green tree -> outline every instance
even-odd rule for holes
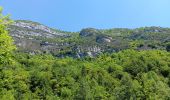
[[[143,87],[143,92],[145,96],[146,99],[153,100],[169,100],[170,98],[170,94],[169,96],[170,89],[166,83],[165,80],[161,79],[162,78],[155,73],[156,72],[150,71],[152,72],[144,73],[142,75],[141,80],[142,80],[141,82],[143,86],[142,89]]]
[[[170,41],[168,44],[167,42],[166,49],[169,53],[170,51]]]
[[[0,6],[0,65],[3,64],[7,64],[11,62],[12,61],[11,56],[12,56],[12,52],[15,48],[15,46],[13,44],[13,40],[11,36],[9,36],[7,29],[7,24],[8,26],[11,22],[11,19],[10,21],[9,16],[3,16],[2,13],[2,9]]]

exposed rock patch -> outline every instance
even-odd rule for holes
[[[101,43],[108,43],[112,42],[112,37],[106,36],[99,36],[96,38],[96,42]]]

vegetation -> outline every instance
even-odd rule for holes
[[[6,27],[9,23],[10,24],[11,21],[10,21],[8,16],[4,16],[1,14],[2,12],[2,8],[0,8],[0,60],[0,64],[6,64],[10,63],[11,59],[12,54],[11,56],[12,51],[16,48],[15,47],[13,44],[13,41],[11,37],[8,35],[8,31],[6,31]]]
[[[61,58],[57,58],[49,54],[40,54],[32,55],[25,53],[14,51],[15,47],[12,42],[13,42],[12,38],[8,34],[6,30],[7,25],[6,23],[8,18],[1,15],[0,22],[1,22],[0,27],[0,96],[1,100],[169,100],[170,98],[170,52],[163,50],[143,50],[137,51],[134,47],[139,45],[138,43],[144,44],[143,41],[130,42],[133,48],[125,50],[120,51],[116,53],[109,54],[105,53],[95,58],[91,58],[87,57],[80,59],[74,59],[69,57]],[[167,48],[169,51],[169,45],[167,42]]]
[[[0,80],[0,91],[1,89],[0,96],[4,100],[8,98],[20,100],[31,99],[57,100],[59,99],[64,100],[74,100],[72,99],[81,100],[87,100],[92,99],[99,100],[103,99],[108,100],[123,100],[128,99],[126,100],[134,99],[132,100],[140,99],[159,100],[161,99],[166,100],[170,99],[170,94],[169,96],[170,88],[170,53],[165,51],[156,50],[144,51],[126,50],[110,55],[104,54],[96,58],[72,59],[74,58],[55,58],[50,55],[31,55],[20,53],[15,53],[15,64],[10,66],[2,65]]]

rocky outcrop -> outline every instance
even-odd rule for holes
[[[96,38],[96,42],[101,43],[108,43],[112,42],[112,37],[106,36],[99,36]]]
[[[87,56],[92,57],[94,57],[102,53],[104,50],[102,50],[102,48],[98,46],[93,46],[85,47],[87,46],[81,47],[83,46],[77,46],[79,47],[75,47],[72,51],[75,51],[76,53],[76,57],[80,58],[83,57]]]
[[[80,33],[80,36],[83,37],[94,36],[98,34],[100,32],[96,29],[92,28],[85,28],[87,29],[82,29]]]

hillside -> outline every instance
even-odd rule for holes
[[[169,28],[153,27],[149,27],[134,29],[127,29],[121,28],[104,30],[91,28],[82,29],[80,32],[71,33],[53,29],[35,22],[27,21],[16,21],[13,25],[7,26],[0,23],[0,98],[3,100],[169,100],[170,98],[170,51],[170,43]],[[15,43],[19,49],[13,44],[13,40],[11,36],[15,39]],[[9,37],[8,30],[11,32]],[[0,22],[4,22],[0,18]]]
[[[66,32],[50,28],[46,26],[39,23],[30,21],[22,20],[17,20],[14,24],[8,27],[9,30],[11,35],[14,39],[15,40],[15,44],[19,47],[18,51],[28,52],[32,54],[41,53],[50,53],[58,57],[68,56],[78,58],[86,56],[94,57],[100,54],[105,52],[110,53],[116,52],[127,49],[144,50],[156,49],[169,51],[170,37],[170,29],[168,28],[154,27],[145,27],[133,29],[118,28],[108,29],[102,30],[104,29],[99,29],[89,28],[83,29],[79,32],[71,33],[73,32]]]

